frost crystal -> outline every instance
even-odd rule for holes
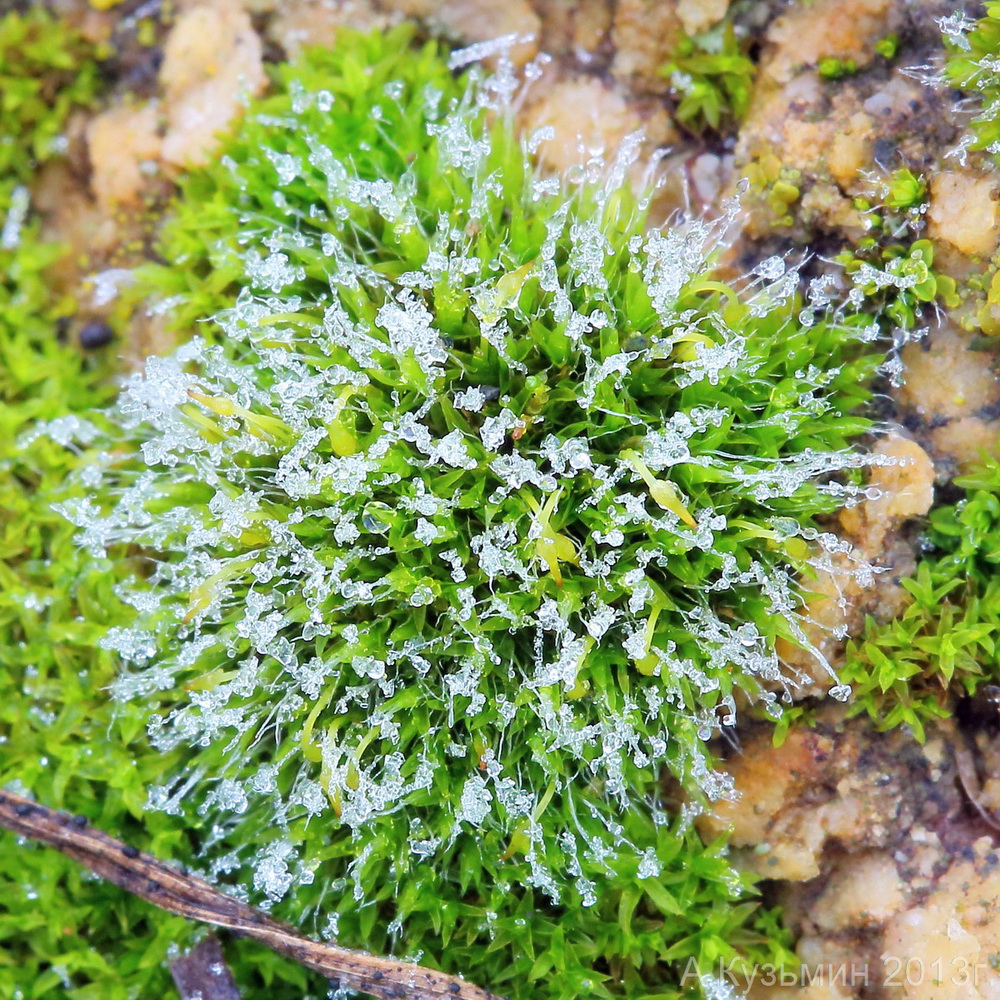
[[[17,185],[10,194],[7,214],[0,232],[0,249],[7,250],[13,250],[17,248],[21,239],[21,232],[25,223],[30,205],[30,194],[28,188],[22,185]]]

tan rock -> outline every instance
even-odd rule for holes
[[[1000,457],[1000,420],[985,420],[979,417],[969,416],[952,420],[947,424],[932,431],[930,437],[935,450],[940,454],[953,459],[959,472],[966,473],[987,459]]]
[[[345,27],[367,30],[384,26],[385,19],[378,14],[367,0],[284,0],[277,8],[267,27],[267,35],[277,43],[289,57],[294,57],[303,47],[316,45],[329,47],[334,43],[338,29]]]
[[[835,127],[832,121],[808,121],[792,116],[784,124],[784,144],[782,150],[782,162],[784,166],[802,169],[809,169],[819,163],[826,154],[834,134]]]
[[[702,834],[716,835],[723,813],[731,824],[734,861],[778,882],[770,884],[788,925],[798,937],[796,952],[809,974],[805,987],[749,991],[749,1000],[998,1000],[1000,983],[994,956],[1000,955],[1000,863],[994,834],[973,823],[956,778],[955,748],[968,746],[954,719],[944,719],[928,728],[928,742],[922,747],[901,729],[878,735],[865,720],[844,721],[839,709],[820,711],[815,730],[789,733],[790,750],[773,748],[766,732],[755,733],[728,764],[740,801],[716,808],[716,818],[702,820]],[[1000,781],[1000,748],[994,735],[983,731],[976,738],[977,765],[986,789]]]
[[[891,0],[816,0],[810,4],[796,5],[773,21],[767,32],[767,39],[772,47],[763,60],[761,70],[783,84],[802,69],[816,66],[822,58],[852,59],[859,67],[867,64],[874,56],[873,42],[890,31],[897,5]]]
[[[838,553],[827,557],[828,566],[811,567],[799,582],[805,594],[800,624],[809,648],[779,638],[776,648],[783,665],[800,676],[800,686],[795,692],[797,697],[820,694],[836,683],[832,664],[842,649],[843,641],[839,637],[846,631],[853,635],[863,620],[862,608],[878,593],[873,588],[873,595],[866,594],[857,581],[857,557]],[[819,552],[817,546],[816,557],[821,560],[825,554]]]
[[[947,242],[963,253],[971,255],[989,255],[996,249],[1000,236],[998,224],[998,206],[996,200],[997,183],[994,177],[980,175],[968,170],[941,171],[934,175],[930,184],[928,216],[928,233],[932,239]]]
[[[795,1000],[846,1000],[855,996],[846,984],[840,980],[847,978],[828,974],[819,976],[815,980],[798,990],[791,991],[794,995]],[[831,962],[827,954],[824,954],[825,964],[839,970],[841,961]],[[850,958],[845,956],[846,960],[845,964],[850,968]],[[791,1000],[791,997],[786,997],[781,1000]],[[778,1000],[770,996],[767,1000]],[[822,961],[814,964],[824,965]]]
[[[895,71],[887,81],[870,95],[863,103],[863,110],[877,119],[890,118],[894,116],[906,116],[912,112],[914,101],[919,103],[926,94],[916,81]]]
[[[841,524],[851,536],[854,543],[868,559],[875,559],[881,554],[887,534],[908,518],[927,514],[933,502],[935,471],[929,456],[915,441],[893,434],[877,442],[873,450],[876,455],[888,457],[896,464],[872,467],[869,479],[869,486],[879,491],[881,495],[843,510],[840,515]]]
[[[161,140],[158,132],[160,111],[154,102],[140,107],[116,106],[100,113],[88,124],[87,137],[91,168],[91,188],[99,204],[107,211],[117,205],[133,205],[137,203],[146,177],[144,164],[155,164],[160,152]]]
[[[165,316],[159,315],[149,315],[143,310],[138,310],[133,313],[129,323],[128,335],[124,346],[123,361],[132,370],[141,371],[148,357],[156,355],[166,355],[174,351],[184,336],[178,331],[171,329]]]
[[[597,49],[606,38],[611,25],[611,9],[606,0],[578,0],[572,4],[562,0],[535,0],[534,7],[542,22],[541,49],[551,54],[571,53],[583,58]]]
[[[523,65],[537,54],[542,21],[526,0],[434,0],[389,0],[383,5],[411,17],[421,17],[437,30],[466,44],[492,41],[507,35],[530,36],[532,40],[519,43],[510,50],[510,56],[516,65]]]
[[[984,782],[979,797],[979,803],[992,812],[1000,812],[1000,778],[994,777]]]
[[[893,434],[880,441],[873,449],[876,454],[891,457],[893,464],[872,466],[868,484],[881,492],[878,496],[842,510],[838,519],[853,551],[827,555],[815,549],[817,563],[802,574],[801,586],[805,594],[800,623],[808,647],[779,638],[777,650],[784,666],[802,677],[796,696],[821,694],[835,683],[835,665],[843,650],[843,634],[857,635],[867,614],[874,614],[881,620],[888,620],[901,610],[909,598],[894,579],[910,575],[915,568],[910,545],[898,539],[893,543],[892,533],[908,518],[925,514],[932,504],[935,469],[928,455],[915,441]],[[887,571],[877,574],[859,573],[859,569],[873,563]]]
[[[43,218],[42,238],[67,244],[70,251],[47,270],[47,277],[53,288],[61,292],[75,293],[83,276],[111,254],[127,235],[127,228],[89,196],[86,187],[64,162],[56,160],[44,165],[37,178],[33,194],[33,204]]]
[[[862,926],[886,921],[902,907],[906,899],[906,892],[893,859],[882,852],[867,852],[851,858],[851,863],[836,870],[810,913],[813,922],[822,930],[837,930],[845,926]]]
[[[943,417],[954,418],[969,416],[977,410],[1000,400],[1000,382],[991,369],[993,353],[971,349],[971,336],[949,325],[938,329],[922,342],[908,344],[901,353],[904,370],[903,384],[898,391],[898,401],[927,420]]]
[[[177,166],[204,165],[217,142],[217,137],[241,111],[245,99],[260,93],[266,85],[261,42],[253,28],[249,17],[236,0],[222,0],[211,5],[203,4],[191,8],[180,16],[166,40],[159,80],[165,91],[168,121],[161,154],[164,161]]]
[[[965,744],[952,719],[931,727],[928,743],[921,749],[902,731],[878,737],[861,719],[843,724],[837,711],[825,711],[819,718],[812,766],[799,769],[803,761],[774,752],[763,733],[748,742],[729,768],[746,805],[728,806],[735,836],[753,834],[734,854],[739,861],[770,877],[786,878],[782,862],[761,868],[774,843],[792,843],[800,851],[815,843],[818,877],[799,886],[789,882],[773,886],[790,925],[800,936],[795,950],[813,975],[835,987],[838,979],[825,976],[846,965],[845,996],[884,1000],[996,1000],[1000,995],[1000,977],[991,958],[1000,953],[1000,865],[995,840],[983,827],[970,826],[956,782],[954,746]],[[982,732],[976,740],[985,788],[998,780],[1000,758],[995,738]],[[761,794],[768,762],[782,796]],[[814,984],[780,1000],[808,1000],[818,996]],[[795,769],[794,781],[783,777],[785,768]],[[806,739],[793,732],[798,747],[807,746]],[[778,993],[768,992],[766,1000],[778,1000]]]
[[[581,77],[557,81],[545,91],[541,99],[528,108],[523,118],[523,127],[527,133],[545,127],[551,127],[555,137],[541,142],[538,152],[539,161],[546,170],[564,174],[598,156],[610,163],[625,137],[637,131],[644,131],[647,148],[662,145],[674,136],[663,109],[656,109],[644,118],[620,89],[606,85],[595,77]]]
[[[871,148],[874,137],[873,120],[866,114],[859,112],[851,116],[845,128],[838,130],[834,136],[827,155],[827,165],[834,178],[841,187],[845,188],[855,179],[862,168],[869,166],[871,159]]]
[[[927,904],[903,911],[886,927],[883,956],[885,977],[895,988],[892,993],[910,1000],[978,1000],[987,995],[982,989],[990,979],[997,981],[997,976],[981,958],[984,944],[964,927],[958,913],[962,901],[942,886]],[[979,988],[974,985],[972,971],[978,967]],[[996,928],[989,937],[996,941]],[[955,866],[967,868],[972,876],[971,866]],[[979,892],[987,887],[980,885]]]
[[[612,39],[616,52],[611,68],[611,73],[637,89],[658,93],[667,92],[670,82],[659,74],[659,69],[671,56],[681,36],[683,28],[673,0],[619,0],[615,8],[612,30]]]
[[[439,4],[434,0],[383,0],[382,6],[406,17],[413,18],[429,18]]]
[[[823,89],[819,78],[814,74],[802,74],[783,86],[778,86],[773,80],[760,78],[754,89],[749,110],[738,138],[738,153],[746,159],[759,152],[761,148],[780,147],[782,165],[791,166],[801,165],[788,156],[786,134],[787,126],[801,121],[804,116],[790,113],[793,107],[808,108],[819,105],[823,98]]]
[[[743,754],[730,763],[729,770],[740,793],[740,799],[720,801],[711,814],[699,818],[700,829],[711,838],[729,830],[731,834],[731,843],[735,846],[757,845],[766,840],[774,817],[809,784],[822,769],[820,765],[830,748],[829,741],[806,730],[800,729],[791,732],[781,747],[768,746],[763,739],[754,742],[754,754]]]
[[[717,24],[724,18],[729,6],[730,0],[678,0],[676,7],[676,13],[682,24],[685,32],[689,35],[694,35],[706,31]]]

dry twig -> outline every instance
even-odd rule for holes
[[[56,812],[9,791],[0,791],[0,827],[55,848],[109,881],[169,912],[222,927],[257,941],[344,986],[383,1000],[439,1000],[498,1000],[495,995],[465,981],[428,968],[313,941],[296,933],[294,929],[231,897],[204,880],[127,845],[89,826],[85,817]]]
[[[994,830],[1000,831],[1000,820],[981,802],[982,786],[977,771],[973,754],[968,748],[956,746],[954,750],[956,768],[959,784],[969,801],[983,820]]]

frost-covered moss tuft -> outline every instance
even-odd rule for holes
[[[815,519],[858,495],[858,470],[870,460],[850,443],[869,425],[854,414],[877,362],[865,346],[872,326],[797,301],[798,276],[775,257],[733,287],[711,277],[716,231],[701,223],[651,232],[625,183],[626,159],[573,187],[536,175],[508,120],[516,82],[504,75],[457,82],[431,46],[412,54],[407,33],[368,38],[344,34],[336,48],[281,71],[278,94],[255,106],[215,166],[191,176],[164,244],[172,266],[145,272],[165,311],[202,334],[128,381],[116,410],[90,428],[100,452],[82,477],[88,492],[61,505],[94,559],[126,546],[147,556],[142,572],[118,593],[137,610],[134,623],[101,640],[124,663],[113,697],[148,708],[152,743],[185,759],[150,796],[151,806],[211,830],[216,875],[243,869],[255,895],[351,944],[423,957],[520,995],[659,995],[674,988],[682,962],[735,954],[749,909],[729,902],[747,885],[727,867],[720,845],[702,848],[689,824],[698,803],[728,793],[705,744],[747,699],[777,717],[783,693],[798,681],[775,653],[779,638],[806,646],[796,573],[841,545]],[[692,802],[679,810],[664,773],[672,772]]]
[[[967,148],[987,150],[995,156],[1000,155],[1000,77],[997,70],[997,58],[1000,53],[1000,2],[985,3],[985,16],[976,21],[960,10],[938,21],[950,53],[944,67],[946,79],[953,86],[967,91],[976,96],[978,107],[971,121],[972,133]]]

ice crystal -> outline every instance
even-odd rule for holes
[[[28,188],[23,185],[17,185],[10,194],[6,217],[0,230],[0,250],[13,250],[17,248],[21,240],[21,232],[25,223],[30,205],[30,194]]]

